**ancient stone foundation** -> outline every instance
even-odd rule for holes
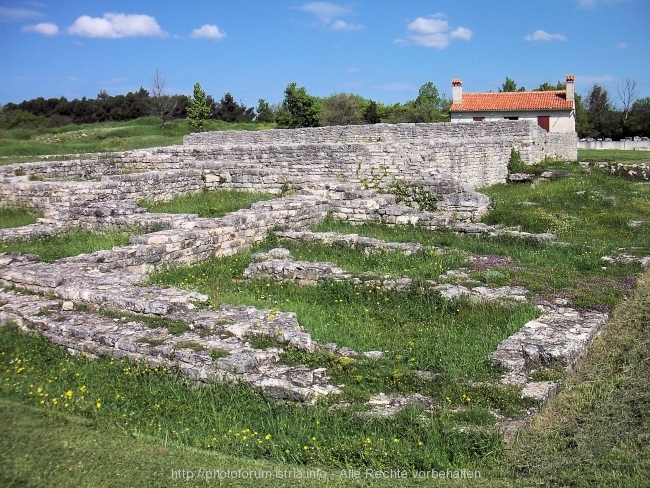
[[[53,341],[75,351],[98,355],[111,355],[174,366],[196,381],[239,380],[278,398],[306,400],[338,392],[323,370],[279,365],[277,349],[253,349],[248,342],[257,335],[268,335],[295,348],[314,351],[320,348],[344,356],[354,352],[332,345],[317,345],[291,315],[245,307],[223,307],[213,310],[196,309],[207,297],[175,289],[140,285],[147,280],[146,273],[172,265],[186,265],[243,251],[265,238],[271,229],[284,231],[283,238],[329,240],[376,249],[417,252],[418,244],[400,245],[368,239],[311,234],[307,228],[329,214],[355,224],[371,221],[392,224],[416,224],[431,229],[449,228],[458,232],[510,235],[551,242],[553,235],[534,235],[472,223],[487,210],[489,200],[475,188],[506,181],[510,151],[517,148],[527,164],[547,158],[576,159],[575,134],[550,134],[525,121],[497,123],[467,124],[404,124],[242,132],[199,133],[185,137],[184,145],[105,154],[89,155],[0,167],[0,198],[3,204],[42,210],[45,217],[24,228],[0,230],[0,242],[52,235],[78,228],[94,230],[137,229],[129,245],[45,264],[30,256],[0,255],[0,284],[6,288],[0,295],[0,322],[14,322],[24,328],[40,330]],[[220,188],[273,193],[279,197],[213,220],[193,215],[151,214],[137,205],[138,200],[165,201],[179,195]],[[346,271],[289,262],[283,254],[272,263],[264,258],[246,272],[290,279],[302,272],[304,281],[318,281],[320,277],[348,279]],[[159,328],[152,331],[139,322],[138,315],[154,315],[187,322],[188,329],[178,336]],[[482,299],[527,299],[523,290],[502,290],[494,296],[474,288],[453,291]],[[403,189],[414,188],[435,199],[435,208],[400,198],[396,185]],[[381,286],[409,286],[400,276],[381,281]],[[88,310],[101,310],[122,316],[99,315]],[[518,385],[527,372],[517,369]],[[373,277],[355,277],[360,283]],[[444,283],[442,293],[452,293]]]

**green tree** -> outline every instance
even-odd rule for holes
[[[363,111],[363,118],[365,123],[370,124],[376,124],[381,122],[381,120],[378,111],[378,106],[377,102],[370,100]]]
[[[578,137],[583,138],[588,137],[592,137],[593,131],[591,124],[587,115],[587,111],[582,101],[582,97],[576,93],[575,96],[575,108],[576,126],[576,130]]]
[[[230,93],[226,93],[222,98],[218,104],[216,104],[212,113],[213,118],[229,122],[251,122],[254,117],[254,108],[248,108],[242,103],[237,103]]]
[[[636,100],[631,107],[629,116],[627,121],[629,125],[630,135],[635,136],[641,136],[650,137],[650,97],[646,97],[641,99]]]
[[[319,126],[320,116],[322,108],[317,97],[307,94],[304,87],[298,88],[294,82],[288,85],[284,91],[285,97],[282,103],[282,107],[276,116],[276,121],[279,127],[286,128],[315,127]]]
[[[608,137],[612,138],[620,136],[621,129],[621,125],[617,120],[619,114],[613,110],[613,106],[609,94],[606,89],[595,83],[585,100],[586,115],[592,130],[591,137],[602,138]]]
[[[188,121],[191,127],[199,130],[200,133],[203,130],[205,122],[210,116],[210,107],[208,104],[205,91],[201,89],[200,83],[196,81],[193,91],[193,96],[189,101],[187,108],[188,117]]]
[[[513,92],[517,91],[517,86],[514,80],[513,80],[508,77],[507,76],[505,81],[499,89],[499,92]]]
[[[361,106],[362,99],[358,96],[341,93],[330,96],[323,101],[323,109],[321,115],[320,122],[323,126],[346,125],[357,125],[363,123],[363,118]]]
[[[260,98],[258,101],[258,105],[256,109],[257,114],[255,120],[259,123],[271,123],[275,122],[275,115],[273,111],[268,102],[264,99]]]
[[[420,87],[418,96],[415,101],[415,105],[425,105],[430,106],[436,108],[441,111],[442,107],[442,99],[439,94],[437,87],[431,82],[427,82]]]
[[[565,90],[566,88],[566,83],[561,83],[563,82],[558,81],[556,85],[547,82],[541,83],[539,87],[533,90],[534,91],[546,91]]]

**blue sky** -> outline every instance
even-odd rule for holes
[[[227,91],[250,107],[261,97],[272,103],[282,101],[285,86],[292,81],[318,97],[340,92],[354,93],[386,103],[414,99],[420,86],[430,80],[444,93],[451,95],[451,78],[463,78],[463,91],[496,91],[507,75],[530,90],[545,81],[555,83],[569,73],[575,74],[577,92],[585,95],[595,82],[605,86],[615,99],[616,89],[625,78],[636,80],[638,96],[650,96],[650,0],[395,0],[355,0],[348,2],[318,2],[291,0],[97,1],[42,1],[0,0],[0,104],[38,97],[95,98],[101,89],[113,95],[150,87],[152,74],[157,68],[167,75],[166,92],[191,94],[194,82],[199,81],[206,92],[218,99]]]

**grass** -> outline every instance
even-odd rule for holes
[[[650,445],[650,337],[650,272],[645,272],[630,300],[621,303],[604,333],[592,345],[586,359],[575,375],[569,379],[560,394],[536,419],[532,427],[523,431],[512,453],[507,457],[503,469],[516,475],[521,485],[539,486],[542,479],[545,486],[648,486],[650,482],[650,462],[647,456]]]
[[[277,196],[267,194],[236,190],[224,190],[220,189],[210,190],[201,191],[203,192],[178,197],[166,202],[153,203],[140,200],[139,204],[150,212],[155,213],[184,213],[197,214],[201,217],[221,217],[227,214],[244,208],[248,208],[254,202],[277,198]]]
[[[601,162],[612,162],[635,163],[650,163],[650,152],[646,151],[630,150],[607,150],[585,149],[578,149],[578,161]]]
[[[81,125],[73,124],[56,128],[28,130],[22,129],[0,130],[0,165],[39,160],[40,155],[62,155],[97,152],[110,152],[151,147],[181,144],[183,136],[193,132],[186,120],[168,122],[163,130],[159,129],[159,119],[155,117],[147,117],[125,122],[109,122]],[[275,127],[271,125],[249,123],[240,123],[230,124],[222,121],[208,120],[204,130],[258,130]]]
[[[406,274],[426,288],[417,285],[406,291],[383,290],[376,286],[355,286],[348,283],[329,282],[307,287],[291,283],[276,283],[265,280],[243,281],[241,276],[249,261],[249,254],[211,260],[190,268],[172,268],[150,276],[152,282],[164,285],[174,285],[208,294],[212,303],[244,304],[271,309],[271,314],[278,310],[295,312],[300,325],[308,330],[314,339],[322,343],[332,342],[361,351],[378,350],[386,352],[386,357],[380,361],[359,358],[353,362],[338,362],[340,358],[325,355],[313,358],[299,356],[289,362],[306,361],[316,366],[331,366],[336,383],[346,383],[346,394],[354,399],[365,398],[369,393],[386,392],[425,392],[443,400],[448,397],[456,404],[468,393],[481,405],[490,406],[496,403],[505,408],[505,402],[491,396],[504,394],[501,390],[473,392],[457,387],[455,382],[460,379],[477,381],[494,377],[494,372],[484,357],[502,340],[539,313],[528,305],[477,304],[469,302],[447,302],[425,284],[424,279],[436,278],[442,271],[463,262],[458,255],[450,252],[441,256],[423,251],[407,258],[398,253],[379,253],[368,256],[361,250],[353,250],[322,245],[281,243],[289,246],[297,259],[328,260],[360,271],[373,270],[381,274]],[[415,370],[433,371],[440,381],[429,382],[418,379]],[[266,250],[278,244],[270,239],[253,250]]]
[[[325,404],[309,408],[294,404],[278,404],[245,387],[222,383],[196,388],[180,376],[170,376],[166,368],[149,368],[142,364],[133,364],[111,358],[88,359],[68,355],[63,349],[36,335],[26,335],[15,327],[0,327],[0,369],[3,380],[0,384],[0,395],[8,400],[42,408],[47,411],[76,415],[103,426],[117,426],[127,432],[136,432],[196,448],[249,458],[267,458],[275,462],[336,467],[359,466],[422,468],[429,466],[475,466],[500,451],[498,435],[489,429],[470,429],[460,436],[454,429],[454,411],[446,409],[440,412],[425,415],[417,409],[405,410],[392,419],[370,419],[356,415],[357,407],[343,407],[330,412]]]
[[[650,274],[646,273],[632,297],[618,307],[606,330],[594,343],[578,370],[530,427],[522,431],[513,449],[462,468],[480,470],[481,479],[416,480],[409,471],[409,479],[399,481],[399,486],[479,486],[484,487],[555,486],[605,486],[624,487],[647,486],[650,480],[650,464],[647,457],[650,438],[650,422],[648,414],[650,337],[647,332],[650,321]],[[129,486],[133,487],[206,486],[206,479],[198,479],[198,469],[267,471],[301,471],[306,478],[293,482],[280,478],[227,480],[228,486],[395,486],[395,479],[368,479],[360,466],[350,465],[354,469],[360,469],[360,479],[340,478],[341,470],[329,468],[325,479],[307,478],[308,470],[325,467],[254,459],[235,451],[226,455],[219,449],[196,448],[169,435],[149,435],[144,429],[129,427],[123,417],[117,422],[107,422],[100,412],[106,405],[81,413],[59,405],[54,407],[51,400],[40,405],[41,396],[17,393],[26,387],[24,372],[36,367],[33,363],[16,363],[10,353],[17,352],[22,357],[30,351],[41,364],[53,358],[37,359],[41,346],[54,347],[35,337],[27,337],[5,326],[1,331],[0,363],[2,368],[0,395],[0,413],[4,421],[0,423],[0,483],[4,486]],[[160,398],[162,393],[151,380],[151,375],[135,377],[117,368],[106,382],[120,386],[126,379],[138,380],[135,392],[142,398]],[[86,385],[86,379],[71,369],[35,377],[53,391],[65,391],[60,374],[76,379],[74,396],[80,399],[78,388]],[[171,469],[193,470],[195,479],[172,479]],[[177,385],[169,400],[175,409],[179,408],[175,401],[183,388]],[[127,419],[135,404],[123,404]],[[238,414],[235,409],[226,416],[235,423]],[[206,402],[202,415],[216,407]],[[111,360],[99,360],[103,368]],[[161,409],[153,409],[151,415],[158,415]]]
[[[16,207],[0,207],[0,229],[5,228],[14,228],[32,224],[39,218],[43,216],[42,212],[34,212],[24,208]]]
[[[289,248],[296,259],[332,261],[348,271],[410,276],[415,285],[404,292],[328,281],[311,287],[261,280],[244,281],[241,277],[250,253],[206,262],[190,268],[172,268],[151,277],[153,282],[205,292],[213,303],[247,304],[276,311],[294,311],[300,323],[320,342],[334,341],[359,351],[382,350],[384,358],[339,357],[323,352],[311,354],[284,347],[281,362],[326,367],[335,384],[344,384],[342,399],[350,404],[333,409],[334,398],[308,408],[292,404],[282,405],[244,387],[218,384],[197,388],[177,373],[102,357],[93,361],[70,355],[36,335],[25,335],[12,327],[0,327],[0,408],[12,426],[0,442],[0,458],[7,467],[1,475],[17,483],[46,476],[43,466],[56,465],[71,472],[70,485],[78,485],[84,459],[100,459],[105,449],[135,449],[134,459],[129,461],[116,452],[105,457],[135,480],[125,484],[154,486],[165,479],[151,470],[133,474],[138,459],[158,470],[161,462],[147,463],[163,450],[171,468],[194,456],[195,463],[237,468],[251,466],[340,469],[476,469],[482,472],[481,486],[646,486],[650,478],[650,466],[645,455],[650,444],[648,408],[650,283],[648,273],[633,291],[637,267],[602,267],[598,257],[621,248],[639,247],[635,252],[648,254],[648,228],[627,226],[628,219],[650,221],[648,184],[628,181],[574,165],[552,163],[553,168],[572,175],[558,181],[528,185],[503,185],[486,189],[495,202],[490,219],[527,229],[554,230],[567,245],[540,244],[513,238],[482,238],[410,227],[398,228],[372,224],[355,227],[328,218],[316,230],[339,230],[395,241],[412,241],[448,249],[443,255],[425,250],[406,257],[398,253],[365,254],[362,250],[278,241],[273,235],[250,252],[261,251],[281,245]],[[428,289],[427,280],[435,280],[445,271],[463,266],[475,280],[489,285],[522,284],[544,299],[568,298],[576,307],[615,309],[614,321],[593,346],[584,364],[513,449],[505,453],[488,409],[513,416],[532,405],[520,399],[515,389],[477,384],[499,378],[484,357],[502,340],[539,313],[532,305],[445,301]],[[412,407],[389,419],[360,416],[361,402],[374,392],[421,393],[432,397],[437,407],[431,414]],[[89,440],[74,448],[73,460],[61,460],[56,448],[82,435]],[[26,431],[30,423],[61,435],[42,434],[35,461],[28,456],[37,436]],[[328,485],[368,485],[368,479],[351,482],[329,474]],[[278,346],[273,337],[261,337],[250,343],[259,348]],[[490,266],[470,263],[464,253],[485,255]],[[539,372],[538,379],[558,379],[558,371]],[[97,461],[89,478],[111,466]],[[216,361],[225,351],[205,350]],[[73,427],[65,434],[58,427],[62,421]],[[416,371],[430,371],[431,377],[424,380]],[[255,483],[272,487],[278,480]],[[63,476],[57,466],[53,476]],[[404,485],[417,484],[412,477]]]
[[[129,244],[129,238],[132,233],[123,231],[117,231],[106,233],[98,233],[81,230],[77,230],[65,234],[29,240],[0,243],[0,252],[12,252],[31,253],[39,255],[42,261],[51,262],[61,258],[92,253],[99,250],[110,249],[116,246],[124,246]]]
[[[595,309],[611,309],[633,286],[633,276],[639,271],[638,267],[608,267],[604,270],[599,260],[602,255],[630,245],[630,241],[625,239],[615,240],[613,233],[612,240],[608,245],[592,246],[589,241],[562,246],[544,244],[508,237],[489,239],[468,235],[460,235],[450,232],[433,232],[416,227],[397,228],[374,224],[355,226],[329,218],[313,228],[318,231],[354,232],[364,236],[392,241],[417,242],[427,245],[454,249],[475,255],[485,256],[496,261],[494,269],[503,275],[494,285],[511,285],[524,286],[544,300],[568,299],[577,306]],[[485,269],[474,269],[466,264],[472,278],[487,283],[492,279]],[[532,191],[528,185],[523,191]]]

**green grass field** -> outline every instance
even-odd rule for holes
[[[82,125],[73,124],[57,128],[28,130],[22,129],[0,130],[0,165],[39,160],[39,155],[62,155],[98,152],[110,152],[134,149],[181,144],[183,136],[192,132],[186,120],[168,122],[163,130],[159,128],[159,119],[155,117],[147,117],[125,122],[110,122]],[[274,124],[269,125],[250,123],[230,123],[214,120],[208,120],[205,125],[205,131],[224,130],[257,130],[275,128]]]
[[[578,160],[582,161],[599,162],[613,162],[636,163],[650,163],[650,151],[626,150],[606,150],[584,149],[578,149]]]
[[[366,478],[362,469],[358,480],[341,477],[341,470],[328,469],[326,479],[307,478],[308,472],[320,467],[251,459],[210,449],[193,447],[168,436],[149,435],[142,431],[104,420],[97,411],[84,414],[40,404],[41,396],[17,395],[13,390],[17,380],[15,372],[20,366],[7,348],[23,344],[26,338],[7,327],[0,329],[2,381],[0,410],[3,420],[0,424],[0,485],[10,487],[26,486],[33,487],[56,486],[66,487],[123,486],[147,487],[188,486],[306,486],[352,487],[389,486],[462,486],[501,487],[544,486],[554,487],[577,486],[644,487],[650,480],[650,466],[647,455],[650,443],[649,391],[650,365],[647,358],[650,353],[650,273],[646,273],[629,299],[619,306],[604,333],[595,341],[577,373],[563,385],[557,398],[551,401],[530,427],[521,432],[517,443],[499,457],[478,462],[481,478],[477,480],[461,479],[419,480],[409,471],[406,480]],[[217,481],[199,478],[199,470],[244,470],[257,473],[270,471],[273,477],[266,479],[224,479]],[[276,477],[278,473],[300,472],[305,478],[290,480]],[[44,345],[40,339],[31,339],[27,351],[34,352]],[[172,470],[184,470],[187,478],[173,478]],[[141,380],[138,390],[143,393],[153,391]]]
[[[341,398],[324,400],[312,407],[278,403],[246,388],[217,384],[197,388],[175,372],[107,358],[91,360],[70,354],[34,334],[27,335],[10,325],[0,328],[0,475],[2,486],[205,486],[415,486],[648,486],[650,467],[646,454],[650,446],[649,381],[650,273],[637,281],[639,267],[601,266],[599,256],[624,248],[640,255],[650,255],[650,226],[629,227],[628,220],[650,221],[650,186],[567,163],[548,163],[565,177],[536,185],[497,185],[484,190],[494,203],[484,222],[517,225],[531,232],[555,232],[567,245],[538,244],[511,238],[490,239],[430,231],[416,227],[354,226],[328,218],[313,230],[351,232],[392,241],[410,241],[446,248],[444,254],[423,250],[408,257],[388,252],[369,254],[339,246],[285,242],[272,235],[250,252],[285,246],[297,260],[330,261],[351,272],[410,277],[415,285],[405,292],[331,282],[308,287],[262,280],[241,280],[251,253],[210,261],[191,267],[167,269],[151,276],[151,282],[207,293],[211,303],[241,304],[296,313],[299,322],[320,343],[332,341],[359,351],[382,350],[383,359],[343,358],[324,353],[310,354],[286,348],[279,358],[285,363],[327,367],[335,385],[343,385]],[[594,344],[576,375],[561,383],[560,393],[509,450],[503,448],[490,411],[516,416],[532,404],[521,400],[515,390],[493,384],[499,378],[485,357],[498,343],[539,313],[533,305],[443,301],[426,283],[457,267],[465,267],[472,278],[487,285],[523,285],[543,299],[565,298],[578,307],[615,311],[613,320]],[[38,252],[47,260],[122,244],[129,236],[78,235],[21,244],[21,252]],[[366,418],[361,402],[378,392],[402,394],[417,392],[430,396],[439,407],[428,413],[411,406],[392,418]],[[326,479],[217,480],[198,479],[200,469],[308,472],[317,468],[327,471]],[[221,214],[231,202],[209,192],[177,201],[164,211]],[[418,480],[412,471],[479,470],[481,480]],[[365,469],[407,469],[406,481],[366,479]],[[466,254],[486,255],[496,264],[490,271],[471,265]],[[260,338],[251,345],[262,348],[278,345],[272,338]],[[361,470],[358,481],[341,476],[342,470]],[[178,477],[180,468],[195,478]],[[427,379],[416,373],[423,370],[433,374]]]

